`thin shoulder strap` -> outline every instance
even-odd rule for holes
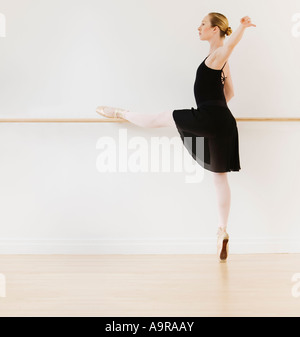
[[[224,65],[221,70],[223,70],[223,69],[225,66],[227,62],[227,60]]]

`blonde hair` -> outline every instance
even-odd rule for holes
[[[218,26],[220,30],[220,37],[224,39],[225,35],[229,35],[228,36],[232,34],[232,30],[231,27],[229,27],[228,19],[222,14],[220,13],[212,12],[208,14],[210,19],[211,25],[213,27]]]

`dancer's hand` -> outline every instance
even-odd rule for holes
[[[240,21],[241,23],[245,28],[253,26],[254,27],[256,27],[256,25],[251,23],[251,19],[247,16],[243,17]]]

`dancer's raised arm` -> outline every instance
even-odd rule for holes
[[[230,37],[226,43],[220,48],[219,49],[216,58],[219,61],[215,63],[222,64],[224,64],[229,58],[232,52],[236,46],[240,41],[242,38],[246,28],[251,27],[256,27],[256,25],[252,23],[251,24],[251,20],[247,15],[240,20],[241,24],[240,25],[230,36]]]
[[[225,48],[225,45],[229,48],[234,48],[239,42],[243,36],[245,29],[249,27],[256,27],[256,25],[252,23],[251,24],[251,20],[247,15],[240,20],[241,23],[239,27],[232,33],[230,37],[224,46]]]

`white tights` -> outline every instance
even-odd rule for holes
[[[223,173],[215,173],[213,172],[214,181],[217,199],[218,212],[219,216],[219,227],[226,229],[227,227],[231,201],[231,192],[230,187],[228,181],[227,172]]]
[[[167,111],[160,113],[150,114],[128,111],[123,113],[123,117],[130,122],[141,127],[150,128],[171,127],[176,127],[173,117],[173,111]]]
[[[219,227],[226,229],[227,227],[231,201],[231,193],[229,183],[228,184],[227,172],[223,173],[218,173],[212,172],[216,193],[217,199],[217,203],[219,219]],[[170,127],[176,127],[173,117],[173,111],[166,111],[161,113],[151,114],[140,113],[138,112],[126,111],[128,112],[123,113],[123,117],[130,122],[141,127],[151,128]]]

